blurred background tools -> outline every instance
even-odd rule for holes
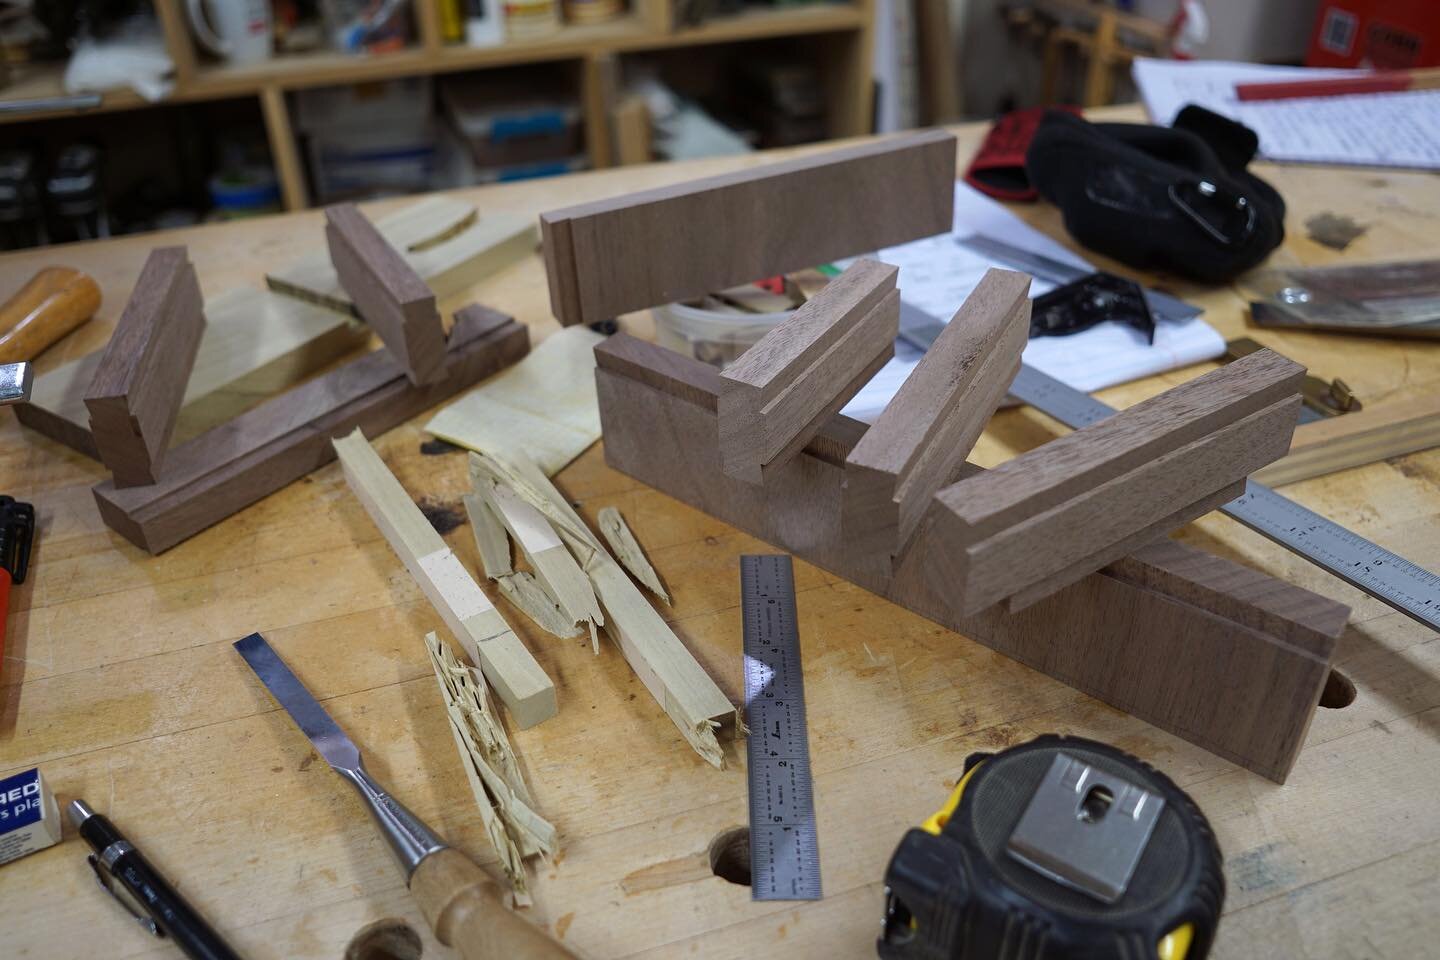
[[[877,949],[884,960],[986,960],[1017,955],[1017,942],[1032,945],[1020,952],[1033,960],[1152,957],[1156,960],[1203,960],[1211,947],[1224,898],[1222,858],[1210,825],[1193,801],[1167,777],[1127,753],[1093,740],[1047,735],[996,754],[973,754],[945,807],[904,836],[886,871],[886,912]]]
[[[67,267],[46,267],[35,274],[29,282],[0,306],[0,364],[33,360],[48,347],[92,318],[102,302],[101,292],[93,278],[83,272]]]
[[[328,764],[355,787],[406,875],[407,883],[440,943],[457,949],[466,960],[500,960],[512,957],[530,960],[573,960],[574,955],[538,927],[527,922],[505,906],[497,888],[481,868],[458,851],[445,845],[422,821],[391,796],[365,771],[358,748],[342,731],[262,637],[256,632],[235,643],[235,648]]]
[[[87,858],[100,886],[124,906],[148,932],[157,937],[169,937],[186,956],[199,960],[239,960],[239,956],[186,900],[105,816],[96,813],[81,799],[76,798],[68,807],[69,817],[81,836],[94,852]]]

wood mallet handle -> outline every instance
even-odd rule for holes
[[[48,267],[41,270],[23,287],[0,307],[0,363],[32,360],[41,352],[91,318],[101,304],[101,292],[95,281],[85,273],[68,267]]]
[[[542,929],[527,921],[504,904],[499,888],[475,863],[454,848],[445,848],[424,857],[410,877],[410,889],[437,938],[443,944],[459,951],[464,960],[576,960],[576,956]]]

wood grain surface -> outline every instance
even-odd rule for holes
[[[1047,603],[1034,605],[1047,595],[1028,597],[1022,616],[994,607],[970,610],[971,597],[953,573],[956,530],[934,518],[953,514],[945,492],[938,495],[909,549],[900,558],[859,548],[845,534],[841,510],[845,455],[836,463],[826,451],[808,449],[757,488],[721,474],[714,412],[684,398],[709,383],[706,365],[691,359],[691,389],[668,393],[601,368],[597,376],[608,464],[906,607],[1277,781],[1285,781],[1326,681],[1335,641],[1348,619],[1348,607],[1270,577],[1266,593],[1285,597],[1285,610],[1301,610],[1303,618],[1267,633],[1253,626],[1263,620],[1247,599],[1182,584],[1183,575],[1117,581],[1095,567],[1075,569]],[[664,360],[665,349],[621,335],[596,349],[601,356],[614,345],[633,359],[646,352]],[[1194,561],[1205,582],[1226,583],[1234,563],[1201,553]],[[836,416],[824,430],[838,447],[864,425]],[[1036,565],[1045,561],[1044,541],[1031,556]],[[1233,499],[1241,484],[1233,483],[1221,492]],[[1294,423],[1294,397],[1287,422]]]
[[[160,475],[205,324],[202,301],[196,275],[183,246],[157,248],[151,252],[85,392],[83,401],[89,412],[90,430],[100,457],[120,488],[156,483]]]
[[[1440,938],[1440,822],[1431,814],[1440,785],[1440,644],[1433,633],[1218,514],[1186,527],[1182,539],[1353,607],[1334,656],[1356,695],[1348,707],[1319,709],[1286,785],[1278,786],[802,561],[795,565],[826,899],[812,904],[751,902],[748,890],[712,876],[707,847],[720,832],[745,823],[744,744],[727,745],[728,769],[717,772],[692,752],[612,644],[592,654],[588,636],[557,642],[514,615],[515,627],[558,687],[560,714],[512,737],[541,812],[559,827],[562,853],[535,873],[530,918],[587,958],[873,957],[884,867],[900,836],[943,803],[967,756],[1055,731],[1100,738],[1153,762],[1193,796],[1213,824],[1226,859],[1228,897],[1213,958],[1395,958],[1427,956]],[[360,746],[374,775],[456,847],[493,869],[494,861],[454,748],[422,635],[446,629],[346,486],[338,463],[326,466],[154,559],[103,527],[89,489],[105,475],[97,463],[0,417],[0,490],[36,504],[40,529],[30,578],[11,592],[0,711],[0,777],[40,764],[62,803],[79,795],[113,819],[249,959],[334,960],[361,926],[387,916],[405,919],[421,934],[427,959],[458,956],[435,941],[410,890],[349,787],[328,770],[230,649],[231,641],[259,629]],[[584,518],[615,505],[633,528],[676,603],[658,610],[732,700],[741,696],[738,555],[774,548],[607,467],[598,444],[555,478]],[[1440,192],[1428,173],[1256,165],[1287,199],[1287,238],[1274,263],[1307,266],[1440,256]],[[38,374],[102,347],[151,247],[184,242],[210,297],[323,247],[323,213],[308,212],[4,256],[0,295],[52,262],[80,268],[99,281],[105,299],[97,317],[40,357]],[[75,837],[0,869],[7,955],[172,960],[179,953],[147,935],[97,888]],[[1250,335],[1325,377],[1343,377],[1368,406],[1440,393],[1440,346],[1248,327],[1238,294],[1151,275],[1143,278],[1197,303],[1225,337]],[[1440,567],[1440,449],[1287,485],[1285,494],[1433,570]],[[488,214],[540,211],[773,161],[767,154],[639,167],[461,191]],[[471,489],[464,454],[421,454],[423,413],[376,439],[376,448],[410,494],[444,511]],[[555,330],[541,258],[534,255],[439,303],[446,313],[475,300],[525,321],[536,342]],[[998,413],[971,458],[988,468],[1066,432],[1042,414],[1023,407]],[[1209,368],[1201,365],[1100,392],[1115,407],[1128,407]],[[1306,220],[1325,213],[1351,219],[1363,233],[1342,253],[1307,238]],[[458,527],[444,537],[473,574],[480,569],[471,531]],[[1063,240],[1059,212],[1040,203],[1014,211]],[[981,142],[979,125],[957,128],[963,165]],[[649,315],[626,316],[623,328],[650,337]],[[410,201],[366,205],[373,218]]]

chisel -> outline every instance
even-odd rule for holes
[[[235,642],[234,647],[330,766],[356,788],[400,865],[428,923],[441,943],[457,950],[468,960],[575,960],[574,954],[505,906],[498,888],[471,859],[444,844],[423,822],[389,794],[365,770],[358,749],[257,632]]]

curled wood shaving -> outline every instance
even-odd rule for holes
[[[480,672],[461,663],[432,631],[424,637],[447,710],[451,730],[487,834],[496,851],[517,904],[526,906],[531,902],[522,859],[536,854],[549,855],[558,848],[558,835],[554,827],[533,809],[533,801],[507,737],[488,702],[486,684]]]
[[[600,510],[597,519],[600,530],[606,541],[623,566],[644,586],[668,605],[673,605],[670,597],[635,537],[617,508],[605,507]]]
[[[506,487],[546,517],[590,579],[606,616],[605,631],[619,646],[648,689],[696,752],[714,767],[724,768],[724,756],[716,736],[717,716],[733,717],[738,725],[738,713],[699,666],[682,643],[540,469],[521,455],[508,450],[504,460],[488,453],[472,452],[470,460],[472,478]],[[655,671],[655,663],[663,663],[671,676],[684,678],[677,689],[666,688]],[[704,704],[695,716],[691,704]]]

